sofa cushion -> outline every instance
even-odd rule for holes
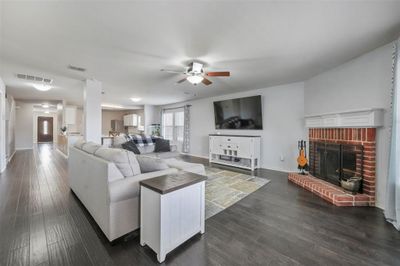
[[[122,148],[122,144],[128,141],[127,140],[127,139],[125,135],[121,135],[119,136],[115,136],[113,139],[113,148]]]
[[[121,180],[110,182],[109,186],[110,200],[112,202],[116,202],[120,201],[125,200],[139,196],[140,188],[140,181],[143,180],[169,174],[175,174],[179,171],[174,168],[170,168],[160,171],[146,173],[142,174],[132,177],[125,178]]]
[[[136,157],[140,166],[141,172],[144,173],[152,172],[157,171],[168,169],[169,167],[163,160],[146,156],[138,156]]]
[[[155,145],[151,145],[149,146],[137,146],[137,147],[142,155],[143,154],[153,153],[155,148]]]
[[[162,152],[154,153],[156,152],[145,154],[148,157],[163,159],[174,158],[179,157],[180,153],[177,151],[173,151],[169,152]]]
[[[131,140],[126,142],[121,145],[123,149],[130,151],[136,154],[140,154],[141,153],[136,145],[133,140]]]
[[[84,139],[80,139],[76,141],[74,145],[76,148],[81,149],[82,149],[82,146],[87,143],[86,142]]]
[[[102,147],[95,152],[95,156],[99,157],[106,160],[114,163],[121,172],[124,177],[129,177],[137,175],[141,173],[139,164],[134,153],[123,149],[107,148]]]
[[[193,163],[186,162],[173,158],[169,158],[171,159],[167,159],[163,160],[169,167],[179,169],[177,170],[181,170],[198,174],[202,175],[206,175],[205,168],[203,164]]]
[[[92,141],[88,142],[84,144],[83,143],[82,150],[88,153],[93,154],[100,148],[102,147],[101,145],[94,142],[90,142]]]
[[[170,146],[170,141],[168,140],[162,139],[160,138],[155,140],[155,147],[154,152],[169,152],[171,151]]]

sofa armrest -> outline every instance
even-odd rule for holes
[[[170,151],[173,152],[177,151],[178,150],[177,145],[178,144],[170,144]]]
[[[140,188],[139,181],[143,180],[169,174],[174,174],[178,172],[178,170],[174,168],[169,168],[164,170],[146,173],[130,177],[127,177],[121,180],[114,181],[109,183],[109,187],[110,199],[111,202],[116,202],[139,196]]]

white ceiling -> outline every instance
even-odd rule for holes
[[[400,1],[267,1],[263,2],[237,1],[162,1],[106,2],[80,1],[68,2],[60,1],[46,2],[42,1],[14,2],[1,1],[1,49],[0,53],[1,65],[0,74],[8,87],[11,94],[20,99],[66,100],[71,103],[82,103],[82,79],[94,78],[102,82],[106,94],[102,97],[104,103],[131,106],[130,96],[144,99],[138,104],[164,104],[181,101],[197,97],[203,97],[259,88],[305,80],[319,73],[343,63],[361,54],[394,40],[400,34]],[[161,72],[161,68],[182,67],[193,58],[206,63],[206,71],[231,70],[231,78],[210,78],[214,83],[207,87],[203,85],[194,86],[186,82],[177,86],[175,82],[184,76]],[[45,93],[37,91],[14,77],[16,72],[25,72],[53,78],[55,88]],[[70,64],[86,68],[84,74],[66,68]]]

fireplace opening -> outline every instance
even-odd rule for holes
[[[339,144],[325,142],[311,141],[310,144],[310,173],[314,176],[339,186],[341,185],[341,180],[347,180],[353,177],[358,177],[363,178],[363,145]],[[359,191],[362,192],[362,181]]]

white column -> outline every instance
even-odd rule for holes
[[[84,91],[84,136],[86,141],[92,141],[101,144],[102,126],[102,117],[101,106],[102,86],[101,82],[91,79],[86,81]]]
[[[6,141],[5,122],[5,118],[6,120],[5,113],[5,85],[0,77],[0,173],[5,169],[6,165]]]

